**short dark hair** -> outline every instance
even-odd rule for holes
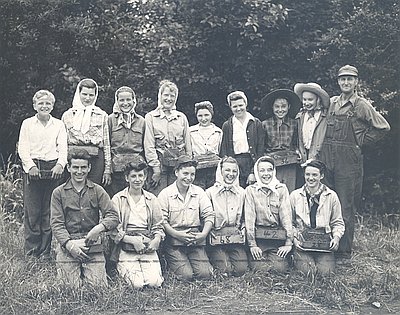
[[[90,160],[91,158],[87,150],[83,149],[72,149],[74,150],[70,150],[67,157],[68,165],[71,165],[71,160],[74,159],[78,159],[87,160],[89,163],[90,165]]]
[[[197,168],[198,163],[197,161],[190,158],[191,159],[184,159],[181,161],[180,162],[178,158],[178,162],[176,166],[175,167],[175,171],[177,171],[185,167],[193,167]]]
[[[129,162],[125,165],[123,172],[124,170],[124,175],[128,176],[132,170],[138,172],[143,170],[146,175],[148,166],[146,162],[141,156],[138,156],[134,158]]]
[[[80,83],[79,87],[79,91],[82,91],[83,86],[84,87],[89,88],[93,89],[91,88],[97,89],[97,87],[95,81],[92,79],[83,79]]]
[[[305,168],[309,166],[314,167],[319,169],[321,175],[324,175],[326,172],[326,166],[322,161],[318,160],[310,160],[302,165],[304,170],[305,170]]]

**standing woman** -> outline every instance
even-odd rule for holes
[[[189,127],[194,158],[199,162],[197,169],[196,178],[194,184],[206,189],[212,186],[215,181],[215,173],[216,167],[219,161],[218,153],[222,137],[222,130],[214,124],[212,122],[214,112],[212,103],[208,101],[204,101],[195,104],[195,112],[198,122],[198,124]]]
[[[136,156],[139,155],[144,155],[143,151],[143,147],[145,127],[145,121],[143,117],[137,114],[135,110],[137,103],[135,92],[130,87],[122,86],[115,93],[115,101],[113,109],[113,113],[108,116],[108,121],[110,137],[112,164],[112,180],[110,190],[112,196],[126,187],[126,182],[123,170],[124,166]]]
[[[62,116],[62,120],[66,127],[67,131],[69,152],[79,149],[85,149],[91,156],[90,162],[91,166],[91,170],[88,176],[89,179],[98,184],[109,185],[111,182],[111,156],[108,123],[108,117],[107,113],[95,105],[98,95],[98,85],[93,79],[83,79],[78,83],[72,104],[72,108],[68,109]]]
[[[176,103],[178,96],[178,87],[172,82],[164,79],[160,84],[158,95],[158,105],[156,109],[146,114],[145,119],[146,125],[144,143],[146,160],[152,169],[152,175],[149,181],[150,189],[156,195],[164,188],[173,183],[175,179],[174,170],[178,156],[185,155],[192,156],[192,152],[189,129],[188,120],[184,113],[176,110]]]
[[[160,264],[157,252],[161,241],[164,237],[164,233],[162,223],[163,219],[159,203],[156,197],[152,194],[143,189],[146,180],[147,172],[147,165],[142,157],[138,156],[132,159],[126,166],[124,170],[125,178],[129,186],[116,194],[112,199],[114,205],[119,215],[120,224],[114,232],[112,236],[117,245],[113,250],[111,257],[117,264],[117,269],[121,277],[122,277],[135,288],[141,288],[145,286],[154,287],[160,287],[163,281]]]

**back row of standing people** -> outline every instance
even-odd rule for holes
[[[299,157],[301,161],[318,158],[325,162],[328,168],[325,178],[329,186],[337,191],[342,205],[346,231],[338,250],[346,256],[350,256],[354,231],[354,218],[361,199],[362,169],[362,147],[379,140],[390,127],[384,118],[376,112],[368,101],[357,94],[358,70],[351,66],[343,66],[338,73],[338,81],[342,94],[329,99],[329,95],[316,83],[296,84],[294,90],[279,90],[271,92],[263,100],[264,111],[268,111],[272,114],[270,118],[262,122],[247,111],[248,103],[246,95],[240,91],[231,92],[227,98],[228,105],[233,114],[223,125],[221,130],[211,122],[213,107],[209,101],[196,104],[195,110],[200,124],[189,127],[186,115],[176,109],[178,87],[170,81],[161,81],[157,107],[143,118],[135,112],[136,98],[134,91],[128,87],[122,87],[116,91],[113,113],[109,116],[95,104],[98,96],[98,87],[95,81],[87,78],[79,82],[74,97],[72,107],[63,114],[61,121],[49,115],[54,105],[54,96],[46,91],[40,91],[35,94],[33,101],[37,115],[27,119],[22,124],[19,143],[19,153],[24,167],[24,203],[25,251],[35,256],[48,255],[50,248],[51,233],[49,225],[49,201],[52,190],[56,187],[65,167],[67,151],[73,151],[84,147],[91,156],[90,180],[108,187],[111,196],[126,186],[122,168],[136,154],[144,155],[151,168],[147,183],[150,190],[156,194],[175,180],[174,162],[180,155],[195,155],[204,166],[197,178],[204,189],[214,182],[215,168],[219,160],[218,156],[233,156],[238,162],[240,173],[240,185],[244,187],[256,181],[253,169],[255,162],[267,152],[280,161]],[[293,191],[296,169],[295,162],[278,165],[277,177]],[[287,113],[296,113],[294,121]],[[283,156],[278,153],[287,150]],[[303,108],[297,113],[301,103]]]

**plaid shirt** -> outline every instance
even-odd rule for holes
[[[298,130],[297,126],[297,122],[293,119],[286,116],[283,121],[281,126],[278,126],[278,123],[275,117],[268,118],[261,123],[265,131],[265,144],[266,152],[281,150],[295,150],[297,147]]]
[[[111,173],[111,154],[109,133],[108,120],[108,116],[106,112],[97,107],[95,107],[92,113],[89,131],[84,134],[79,130],[74,129],[74,116],[77,111],[71,108],[66,111],[62,116],[62,120],[67,128],[68,145],[72,145],[95,146],[104,149],[104,157],[105,173]]]
[[[261,226],[270,227],[277,226],[281,226],[286,230],[287,236],[286,243],[287,245],[292,244],[293,235],[292,214],[290,203],[288,188],[284,184],[280,184],[276,186],[277,193],[270,190],[266,190],[255,185],[248,186],[245,190],[245,203],[244,205],[245,221],[248,243],[250,247],[257,246],[255,235],[255,226]]]

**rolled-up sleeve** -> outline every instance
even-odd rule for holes
[[[344,221],[342,217],[341,204],[339,199],[336,193],[332,195],[332,205],[330,223],[331,228],[333,237],[337,237],[340,239],[343,235],[345,230],[345,226]]]
[[[293,233],[294,235],[293,226],[293,217],[291,207],[290,198],[288,190],[286,186],[283,186],[279,188],[280,201],[279,216],[280,220],[283,228],[285,229],[287,234],[286,245],[291,245],[293,242]]]
[[[255,208],[254,197],[252,193],[251,187],[247,187],[245,191],[244,213],[247,238],[249,246],[252,247],[257,246],[255,235],[256,212]]]
[[[66,228],[65,221],[65,215],[63,210],[61,194],[61,187],[57,187],[53,192],[51,198],[50,208],[51,214],[50,219],[50,223],[53,235],[60,245],[64,247],[67,241],[70,240],[70,235]]]
[[[147,113],[145,117],[145,127],[144,144],[145,156],[148,163],[151,168],[156,169],[160,169],[160,162],[159,162],[156,150],[156,145],[153,124],[153,116],[151,113]]]
[[[205,224],[205,222],[210,222],[214,225],[215,214],[210,200],[207,195],[203,190],[199,195],[200,219],[201,218]]]

